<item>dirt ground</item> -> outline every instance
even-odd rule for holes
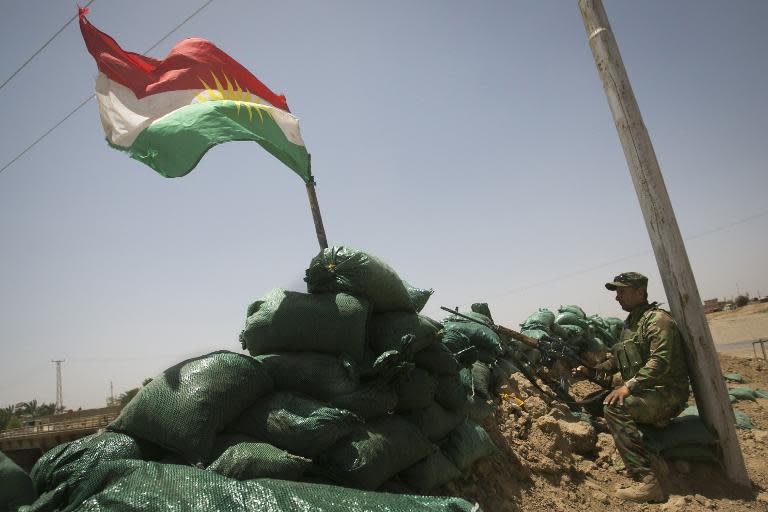
[[[460,479],[447,485],[441,493],[461,496],[479,503],[486,512],[516,511],[545,512],[579,510],[583,512],[626,511],[671,511],[694,512],[716,510],[729,512],[744,511],[768,511],[768,399],[759,399],[734,403],[734,410],[746,413],[754,426],[753,430],[736,429],[752,485],[750,489],[739,489],[729,483],[716,464],[668,461],[668,475],[661,480],[669,499],[661,504],[623,503],[613,495],[617,487],[631,484],[610,435],[598,423],[597,428],[572,416],[565,406],[545,402],[537,391],[520,375],[516,373],[507,385],[494,413],[484,424],[502,453],[482,460]],[[743,311],[725,312],[709,319],[718,348],[741,340],[742,333],[748,333],[748,339],[768,337],[768,304],[758,304]],[[764,360],[719,353],[723,373],[741,373],[743,384],[727,383],[728,387],[747,386],[768,391],[768,365]],[[525,400],[521,408],[514,404],[513,395]],[[578,395],[590,389],[576,386],[573,394]]]

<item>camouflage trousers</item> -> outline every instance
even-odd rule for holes
[[[655,390],[647,390],[638,392],[626,397],[623,405],[616,404],[604,406],[604,416],[617,448],[628,471],[632,476],[638,479],[652,473],[650,455],[642,440],[642,436],[638,424],[654,425],[660,427],[666,425],[670,419],[678,415],[684,409],[687,396],[683,398],[680,393],[671,393]]]

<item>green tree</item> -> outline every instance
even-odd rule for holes
[[[133,388],[119,395],[118,400],[119,405],[123,406],[127,405],[134,396],[138,393],[140,388]]]

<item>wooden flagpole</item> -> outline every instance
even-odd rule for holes
[[[313,218],[316,233],[321,250],[328,248],[328,245],[325,230],[323,224],[316,193],[314,177],[310,174],[310,181],[306,183],[306,187],[308,195],[310,207]],[[311,155],[309,155],[310,161],[311,163]]]
[[[671,311],[681,330],[687,350],[688,366],[697,405],[704,423],[717,434],[726,475],[733,483],[749,488],[750,483],[734,426],[734,418],[716,351],[704,313],[701,300],[684,244],[649,135],[645,126],[615,39],[601,0],[578,0],[588,39],[625,155],[649,234]]]

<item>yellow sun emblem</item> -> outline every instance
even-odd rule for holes
[[[232,84],[226,74],[222,72],[223,77],[226,85],[222,85],[215,73],[211,72],[215,87],[210,87],[201,77],[200,81],[205,89],[205,90],[195,97],[196,102],[221,101],[227,100],[235,102],[237,114],[239,115],[241,106],[244,106],[248,113],[249,117],[249,121],[253,119],[253,111],[256,111],[263,124],[263,118],[262,111],[271,116],[270,107],[261,103],[261,98],[252,94],[250,91],[241,89],[237,81]]]

